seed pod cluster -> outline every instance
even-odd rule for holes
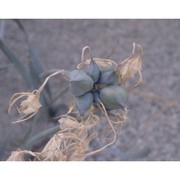
[[[76,104],[78,109],[80,113],[80,115],[83,115],[90,107],[93,103],[97,103],[100,101],[102,102],[107,110],[112,110],[121,108],[123,109],[126,105],[128,97],[128,93],[120,86],[119,86],[117,82],[118,82],[116,74],[116,70],[113,66],[108,64],[106,65],[100,66],[98,62],[98,65],[92,57],[91,59],[81,63],[76,70],[73,70],[70,74],[70,88],[76,99]]]

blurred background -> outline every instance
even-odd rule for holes
[[[109,161],[130,160],[180,160],[180,137],[179,133],[180,129],[180,26],[180,20],[127,20],[123,19],[83,20],[78,19],[72,20],[67,19],[61,20],[24,20],[19,21],[11,20],[0,20],[0,108],[0,160],[6,160],[13,150],[15,150],[19,147],[37,150],[41,147],[38,142],[33,142],[33,137],[41,131],[54,127],[55,122],[47,119],[45,116],[37,123],[37,117],[24,123],[12,124],[18,117],[17,113],[8,114],[7,112],[9,99],[13,93],[18,92],[31,91],[41,83],[43,79],[37,79],[49,70],[62,69],[73,70],[80,61],[82,48],[87,45],[91,47],[92,51],[94,57],[107,58],[111,59],[119,63],[131,55],[133,42],[140,44],[143,49],[142,74],[144,79],[144,83],[129,95],[128,110],[129,108],[128,118],[120,132],[117,142],[113,145],[102,152],[88,159],[89,160],[105,160]],[[53,78],[49,84],[50,90],[47,87],[45,97],[52,97],[55,99],[49,113],[52,117],[57,114],[65,112],[70,97],[63,92],[66,91],[67,84],[63,82],[62,78]],[[48,140],[39,138],[39,141],[41,145]],[[42,99],[46,105],[49,98]],[[52,129],[51,133],[57,130]],[[27,79],[30,75],[31,79]]]

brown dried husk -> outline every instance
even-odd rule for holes
[[[133,47],[132,56],[124,60],[118,67],[116,71],[118,77],[118,81],[120,85],[124,85],[128,82],[130,78],[135,78],[133,77],[137,74],[139,75],[139,79],[138,80],[133,87],[134,88],[140,85],[143,81],[142,72],[141,74],[142,67],[141,62],[142,64],[142,48],[139,44],[133,43]],[[135,53],[136,45],[139,49],[139,53],[137,57],[136,58]]]
[[[32,157],[28,160],[39,161],[81,161],[87,158],[100,152],[106,148],[114,143],[116,139],[116,130],[120,130],[116,127],[120,126],[121,127],[126,118],[126,114],[125,111],[120,114],[112,114],[108,115],[106,111],[104,112],[105,108],[99,105],[100,111],[101,109],[105,114],[101,118],[93,113],[94,109],[89,112],[83,117],[81,122],[78,122],[77,119],[69,115],[63,116],[58,120],[60,124],[61,130],[53,135],[54,136],[50,139],[41,152],[34,152],[22,150],[18,149],[17,151],[13,152],[11,156],[7,159],[10,161],[24,161],[24,154],[30,154]],[[90,147],[90,143],[91,143],[93,139],[99,139],[100,139],[99,147],[94,150]],[[111,115],[112,119],[109,118]]]
[[[25,150],[17,149],[17,150],[12,152],[10,156],[8,157],[7,161],[24,161],[24,159],[25,161],[24,156],[28,154],[34,157],[38,157],[37,156],[34,152]]]

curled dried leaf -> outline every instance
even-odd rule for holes
[[[115,70],[118,66],[117,63],[115,61],[108,59],[99,58],[95,57],[97,58],[93,58],[97,65],[99,66],[100,70],[101,70],[107,67],[113,67]]]
[[[80,160],[84,160],[89,149],[89,145],[92,140],[96,137],[97,133],[91,130],[99,121],[99,117],[91,113],[85,117],[84,116],[84,121],[80,122],[79,122],[73,117],[66,115],[63,116],[58,120],[60,124],[61,129],[62,130],[58,132],[51,138],[42,151],[42,152],[38,153],[38,157],[39,159],[44,161],[48,160],[55,161]]]
[[[48,142],[42,151],[42,152],[39,153],[38,156],[41,161],[51,161],[66,160],[66,158],[63,154],[60,149],[61,144],[63,143],[62,138],[57,132]]]
[[[118,76],[119,82],[119,84],[125,84],[129,79],[134,77],[137,72],[139,75],[139,79],[135,85],[133,86],[135,87],[139,85],[139,84],[143,82],[142,74],[141,72],[142,66],[141,68],[142,58],[142,49],[140,45],[133,43],[133,47],[132,56],[129,58],[124,60],[118,67],[116,72]],[[135,56],[135,53],[136,45],[139,49],[139,54],[136,58]]]
[[[32,93],[28,92],[16,93],[12,96],[9,102],[9,107],[8,112],[10,112],[12,108],[13,105],[19,100],[24,97],[26,97],[26,99],[21,102],[19,107],[17,107],[17,109],[20,115],[20,118],[16,121],[14,123],[22,122],[27,120],[34,116],[38,111],[41,106],[41,104],[39,100],[39,94],[38,90],[34,90]]]
[[[108,66],[113,67],[116,69],[118,66],[113,60],[100,58],[93,57],[92,54],[91,48],[88,46],[86,46],[82,49],[81,62],[82,63],[78,64],[77,69],[82,69],[88,66],[92,66],[90,65],[94,66],[98,65],[98,68],[102,69],[103,68]],[[90,59],[87,59],[85,62],[84,60],[84,56],[86,48],[88,50],[90,55]],[[95,62],[96,65],[92,65],[92,62]],[[96,71],[98,71],[97,69]],[[97,74],[99,74],[98,72]]]
[[[16,93],[10,98],[8,112],[10,113],[11,110],[14,104],[15,106],[16,102],[22,98],[26,97],[26,99],[21,101],[20,105],[17,108],[19,115],[20,113],[20,118],[16,121],[12,123],[17,123],[25,121],[33,117],[38,111],[41,106],[40,99],[40,95],[42,91],[47,83],[49,79],[50,78],[58,74],[60,74],[64,75],[64,70],[60,70],[48,76],[38,90],[34,90],[33,92],[26,92]]]
[[[84,155],[88,148],[89,142],[92,139],[88,138],[84,139],[79,138],[77,134],[73,133],[67,133],[69,132],[64,133],[58,132],[51,138],[44,148],[42,152],[38,154],[38,158],[41,160],[46,161],[58,161],[77,160],[84,160]]]
[[[93,57],[93,60],[98,66],[100,69],[101,70],[107,67],[113,67],[115,70],[118,66],[117,63],[112,60],[108,59],[99,58],[95,57]],[[92,59],[86,59],[88,60],[84,61],[77,65],[77,69],[83,69],[85,67],[90,65],[92,60]]]
[[[68,116],[62,116],[58,121],[60,124],[60,126],[62,130],[73,129],[77,128],[81,125],[74,117]]]
[[[18,149],[15,151],[13,151],[7,160],[8,161],[22,161],[26,160],[24,159],[24,155],[28,154],[32,156],[36,157],[36,154],[30,151]]]

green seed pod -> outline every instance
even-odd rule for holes
[[[111,85],[116,83],[117,81],[117,79],[115,69],[111,66],[106,66],[101,69],[101,74],[100,78],[98,82],[104,84]]]
[[[111,85],[113,86],[109,86],[104,88],[100,90],[100,98],[105,107],[109,110],[117,109],[122,108],[122,109],[124,108],[126,104],[128,99],[128,95],[127,91],[125,91],[122,87],[115,85]]]
[[[83,96],[76,97],[76,104],[78,109],[80,113],[80,115],[83,115],[90,107],[93,102],[93,94],[90,92],[88,92],[82,95]]]
[[[93,87],[93,81],[91,77],[87,75],[84,71],[80,70],[73,70],[70,74],[70,83],[71,81],[70,88],[72,93],[76,96],[80,96],[91,90]]]
[[[100,76],[100,70],[98,66],[93,59],[92,57],[89,64],[87,64],[81,68],[84,72],[86,72],[93,80],[95,84],[98,80]]]

